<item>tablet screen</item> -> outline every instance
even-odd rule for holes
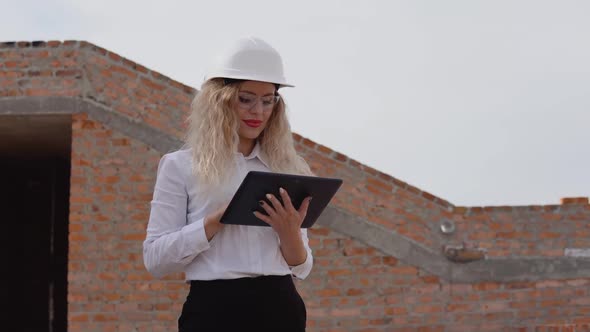
[[[221,218],[221,222],[225,224],[232,224],[256,226],[270,226],[254,215],[252,211],[258,211],[267,214],[258,202],[263,199],[269,204],[266,194],[271,193],[280,200],[279,188],[284,188],[289,195],[294,207],[298,210],[304,198],[309,196],[313,198],[308,208],[306,217],[302,224],[302,228],[308,228],[313,225],[339,189],[342,183],[342,179],[267,172],[250,171],[246,176],[230,202],[229,206]]]

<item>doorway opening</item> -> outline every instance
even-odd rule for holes
[[[0,120],[0,185],[1,200],[4,206],[2,210],[3,242],[2,258],[6,272],[1,274],[4,313],[5,321],[3,326],[15,326],[24,331],[62,332],[67,330],[67,285],[69,194],[71,134],[71,115],[1,115]]]

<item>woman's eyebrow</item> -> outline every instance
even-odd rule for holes
[[[247,90],[241,90],[238,92],[242,92],[250,94],[257,96],[259,96],[255,93]],[[269,93],[262,96],[263,97],[268,96],[272,96],[275,94],[273,93]]]

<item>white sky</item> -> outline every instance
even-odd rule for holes
[[[111,1],[59,1],[1,0],[0,41],[70,39],[90,41],[197,89],[214,55],[230,41],[240,36],[253,35],[267,40],[283,55],[287,76],[297,87],[283,90],[290,108],[293,131],[458,205],[505,205],[556,204],[561,197],[590,196],[590,1],[449,0],[371,1]]]

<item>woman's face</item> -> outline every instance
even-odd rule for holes
[[[240,123],[238,132],[240,139],[247,139],[252,140],[257,138],[262,132],[266,126],[277,101],[275,94],[275,85],[271,83],[255,81],[242,81],[239,91],[238,97],[233,104],[233,110],[237,113]]]

